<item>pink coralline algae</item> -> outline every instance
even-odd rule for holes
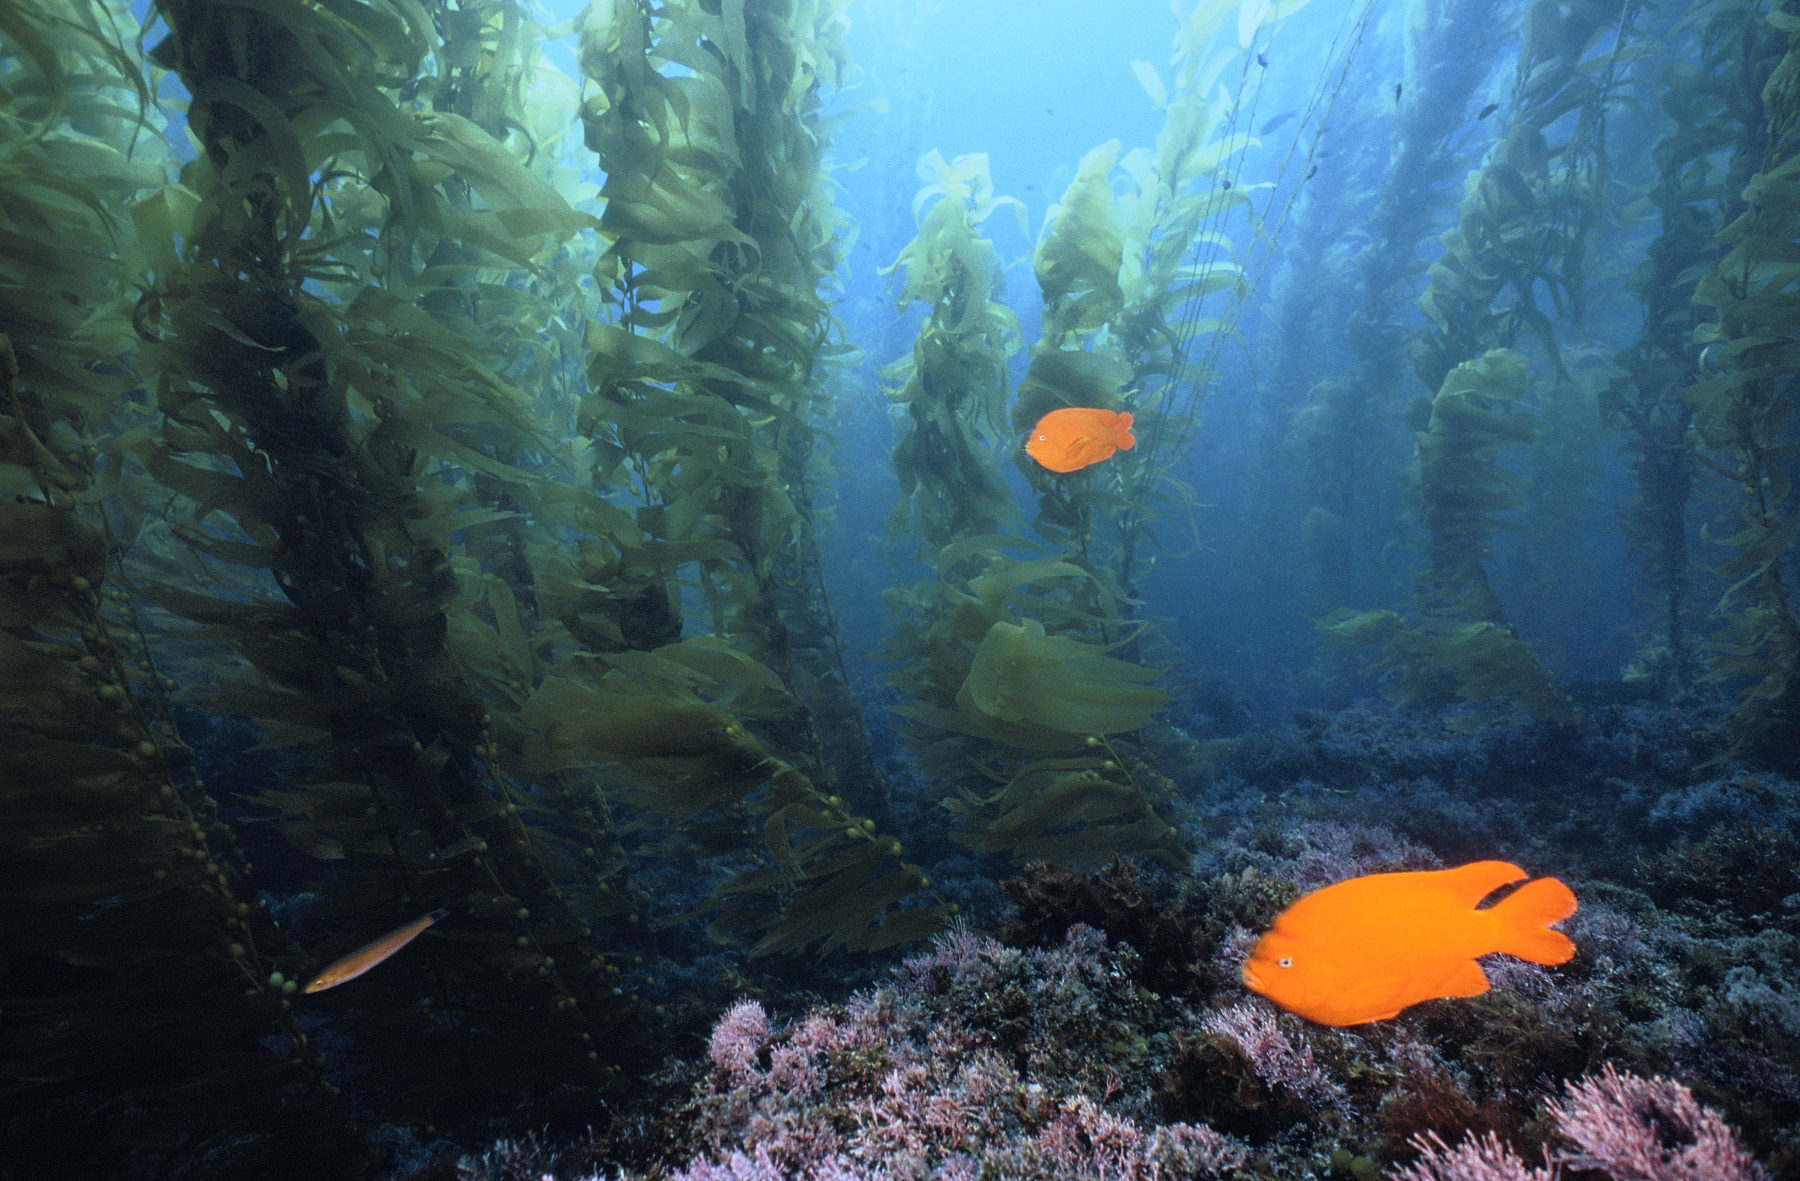
[[[1282,1030],[1278,1018],[1257,1002],[1243,1002],[1214,1013],[1201,1024],[1205,1031],[1227,1038],[1239,1048],[1265,1083],[1283,1085],[1310,1103],[1347,1109],[1349,1099],[1343,1088],[1326,1077],[1314,1062],[1313,1052],[1303,1033],[1297,1032],[1292,1039]]]
[[[1086,1096],[1063,1102],[1057,1116],[1039,1131],[1034,1146],[1055,1165],[1057,1174],[1125,1181],[1183,1181],[1187,1178],[1208,1176],[1246,1163],[1248,1151],[1206,1126],[1180,1123],[1162,1126],[1147,1135],[1130,1120],[1110,1115]]]
[[[1019,1082],[1017,1075],[993,1054],[981,1052],[961,1064],[948,1082],[929,1066],[921,1062],[890,1071],[882,1081],[878,1094],[855,1104],[857,1155],[871,1160],[941,1157],[981,1145],[1003,1134],[1003,1112]]]
[[[1396,1181],[1555,1181],[1564,1166],[1580,1170],[1598,1170],[1610,1181],[1766,1181],[1767,1173],[1740,1144],[1736,1132],[1717,1112],[1698,1103],[1686,1087],[1671,1080],[1618,1073],[1609,1062],[1600,1075],[1568,1084],[1566,1098],[1550,1108],[1560,1136],[1573,1144],[1574,1150],[1555,1153],[1554,1162],[1543,1168],[1529,1167],[1492,1133],[1450,1149],[1434,1133],[1412,1141],[1421,1154],[1417,1161],[1399,1173]]]
[[[759,1002],[745,1000],[733,1005],[716,1024],[709,1041],[709,1056],[714,1065],[740,1086],[756,1076],[758,1058],[768,1041],[770,1031],[768,1017]]]
[[[1737,1133],[1717,1112],[1698,1103],[1686,1086],[1659,1076],[1647,1080],[1631,1074],[1620,1074],[1608,1063],[1599,1077],[1570,1084],[1566,1100],[1553,1109],[1561,1133],[1575,1144],[1577,1151],[1560,1158],[1575,1169],[1603,1169],[1615,1181],[1764,1181],[1767,1173],[1739,1143]]]
[[[1229,994],[1244,995],[1248,992],[1241,984],[1242,968],[1253,952],[1259,938],[1258,934],[1241,925],[1233,923],[1228,929],[1212,959],[1212,966]]]
[[[1126,1115],[1116,1114],[1060,1074],[1044,1076],[1058,1091],[1025,1081],[982,1026],[948,998],[971,988],[1014,988],[1033,1005],[1036,1050],[1053,1054],[1082,1016],[1128,1002],[1135,993],[1100,933],[1077,927],[1060,949],[1022,952],[957,929],[939,938],[933,950],[895,970],[896,987],[858,996],[845,1008],[815,1010],[786,1028],[776,1028],[758,1001],[739,1001],[720,1018],[709,1040],[710,1075],[697,1093],[687,1165],[669,1174],[671,1181],[976,1181],[979,1177],[1092,1179],[1096,1181],[1184,1181],[1215,1176],[1248,1160],[1246,1147],[1206,1126],[1177,1123],[1145,1130]]]
[[[1412,1141],[1421,1154],[1418,1160],[1397,1174],[1396,1181],[1554,1181],[1561,1169],[1527,1167],[1509,1145],[1502,1143],[1492,1131],[1483,1137],[1470,1137],[1452,1150],[1433,1132]]]

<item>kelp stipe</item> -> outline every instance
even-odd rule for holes
[[[421,896],[462,910],[461,937],[433,939],[360,984],[353,1010],[336,1015],[411,1112],[450,1122],[486,1108],[483,1095],[520,1095],[553,1062],[571,1086],[601,1087],[655,1035],[634,999],[620,998],[519,806],[528,788],[507,776],[501,747],[518,743],[509,722],[534,670],[516,648],[469,657],[466,631],[449,627],[472,578],[493,606],[506,600],[452,541],[457,530],[506,517],[477,472],[529,505],[542,478],[491,456],[550,451],[525,398],[480,354],[507,355],[484,315],[466,332],[450,306],[478,289],[482,271],[523,269],[589,221],[476,123],[448,111],[416,110],[399,99],[440,46],[422,8],[272,6],[253,14],[176,0],[160,7],[172,33],[154,52],[197,95],[188,117],[204,153],[184,169],[184,185],[200,197],[180,258],[143,297],[136,314],[163,421],[131,450],[166,491],[168,532],[146,532],[139,560],[185,571],[147,590],[167,611],[200,627],[178,639],[229,643],[242,661],[231,677],[194,679],[193,702],[265,722],[274,744],[295,746],[317,758],[318,773],[264,796],[285,836],[331,867],[324,880],[343,949],[412,915]],[[602,816],[568,815],[592,847],[609,843]],[[444,1065],[473,1053],[486,1064],[477,1080]],[[478,423],[493,453],[463,441]],[[499,637],[515,624],[496,610]]]
[[[1420,303],[1428,324],[1410,350],[1415,371],[1437,393],[1418,435],[1420,518],[1428,533],[1424,568],[1414,578],[1417,618],[1405,624],[1390,612],[1341,609],[1320,620],[1320,628],[1346,644],[1386,643],[1375,667],[1405,670],[1394,694],[1495,702],[1456,724],[1469,727],[1523,712],[1541,718],[1578,723],[1579,710],[1552,686],[1548,672],[1508,625],[1482,563],[1495,522],[1489,514],[1515,506],[1524,483],[1492,462],[1498,447],[1538,439],[1538,429],[1489,408],[1521,398],[1532,381],[1524,358],[1509,349],[1526,330],[1539,342],[1559,386],[1572,382],[1554,324],[1538,302],[1538,290],[1548,291],[1556,312],[1579,324],[1585,293],[1584,263],[1588,237],[1603,198],[1605,115],[1636,35],[1629,0],[1595,0],[1570,6],[1537,0],[1526,19],[1506,129],[1484,163],[1467,177],[1456,224],[1442,235],[1444,252],[1430,267]],[[1617,34],[1609,51],[1591,64],[1585,60],[1591,47],[1609,31]],[[1574,114],[1567,137],[1552,145],[1544,132]],[[1465,469],[1452,460],[1459,453],[1475,461]]]
[[[1408,329],[1401,324],[1417,288],[1419,248],[1434,229],[1435,211],[1450,203],[1448,190],[1468,169],[1466,154],[1456,150],[1456,130],[1469,117],[1477,87],[1508,42],[1503,9],[1484,0],[1447,0],[1413,7],[1407,32],[1411,64],[1390,141],[1391,156],[1365,229],[1367,240],[1351,261],[1361,298],[1343,335],[1343,345],[1355,361],[1349,372],[1322,380],[1308,389],[1286,437],[1295,480],[1308,507],[1301,529],[1308,602],[1326,607],[1336,603],[1377,601],[1392,583],[1380,560],[1402,510],[1400,473],[1412,462],[1413,435],[1396,411],[1404,404]],[[1298,276],[1318,264],[1299,259],[1290,299],[1310,306],[1314,295]],[[1280,367],[1302,364],[1305,342],[1284,336]],[[1335,206],[1315,190],[1308,199]],[[1349,280],[1336,275],[1320,282]]]
[[[1713,318],[1695,333],[1721,369],[1682,392],[1693,413],[1697,450],[1708,467],[1736,484],[1742,497],[1733,534],[1716,539],[1737,552],[1714,572],[1731,581],[1717,605],[1726,626],[1714,637],[1711,676],[1747,680],[1727,722],[1733,753],[1753,753],[1792,767],[1800,750],[1800,615],[1794,558],[1800,527],[1800,507],[1794,496],[1796,374],[1800,374],[1793,264],[1800,228],[1800,26],[1789,27],[1786,49],[1761,92],[1766,137],[1758,169],[1744,188],[1745,210],[1718,235],[1728,252],[1698,285],[1694,302],[1711,309]]]
[[[1421,699],[1441,704],[1456,698],[1484,707],[1474,715],[1455,720],[1460,728],[1523,715],[1577,725],[1582,717],[1572,702],[1557,690],[1529,647],[1512,632],[1483,565],[1493,532],[1504,525],[1493,515],[1520,507],[1525,479],[1496,462],[1502,448],[1536,441],[1540,432],[1533,417],[1508,406],[1529,394],[1532,380],[1525,358],[1507,350],[1495,350],[1453,369],[1433,401],[1429,423],[1417,436],[1418,476],[1422,523],[1428,533],[1424,566],[1414,577],[1417,617],[1406,623],[1391,611],[1335,611],[1319,623],[1324,632],[1349,645],[1384,644],[1386,651],[1369,665],[1369,671],[1399,670],[1400,678],[1387,692],[1398,701]]]
[[[1686,512],[1699,467],[1687,441],[1693,413],[1683,395],[1698,378],[1703,344],[1693,338],[1708,313],[1692,301],[1701,276],[1715,270],[1726,249],[1716,235],[1743,211],[1743,191],[1761,161],[1764,116],[1759,94],[1781,51],[1781,36],[1766,23],[1759,5],[1739,0],[1720,0],[1696,7],[1671,34],[1683,50],[1660,72],[1661,106],[1675,124],[1655,145],[1658,176],[1648,195],[1659,213],[1659,230],[1632,282],[1644,306],[1644,324],[1635,342],[1614,358],[1625,374],[1612,381],[1603,405],[1631,435],[1627,444],[1636,495],[1620,509],[1624,528],[1645,563],[1647,580],[1661,604],[1661,626],[1630,676],[1650,681],[1659,696],[1671,700],[1687,694],[1701,670],[1692,621],[1689,533]],[[1711,159],[1729,152],[1722,171]]]
[[[292,949],[256,896],[245,859],[193,771],[193,754],[175,734],[162,675],[147,651],[119,564],[121,541],[108,514],[120,471],[107,436],[143,419],[131,372],[130,284],[159,252],[156,240],[139,236],[131,202],[155,200],[167,162],[122,8],[52,1],[14,5],[0,37],[7,84],[0,103],[0,315],[0,505],[0,831],[4,831],[0,1007],[9,1015],[0,1048],[8,1155],[48,1180],[123,1169],[222,1177],[295,1165],[352,1177],[363,1164],[271,968]]]
[[[829,133],[821,96],[844,81],[841,8],[768,2],[712,13],[700,4],[594,5],[582,22],[581,69],[597,87],[582,109],[587,141],[607,175],[596,281],[617,312],[587,329],[588,379],[577,428],[589,438],[594,492],[579,494],[585,517],[579,566],[565,585],[580,610],[566,624],[587,650],[553,669],[560,743],[574,744],[561,758],[623,763],[619,792],[708,857],[741,859],[701,906],[716,939],[747,942],[758,953],[878,947],[930,933],[947,911],[937,904],[888,915],[890,905],[924,887],[924,876],[827,786],[822,737],[801,691],[800,661],[818,661],[812,683],[828,682],[831,654],[815,643],[795,646],[781,610],[803,605],[811,637],[830,632],[808,529],[816,370],[833,351],[823,298],[846,228],[831,204],[821,154]],[[712,635],[684,639],[676,571],[695,568]],[[614,734],[604,710],[629,693],[631,723]],[[633,514],[611,503],[622,492],[641,502]],[[759,689],[747,698],[733,687],[746,678]]]

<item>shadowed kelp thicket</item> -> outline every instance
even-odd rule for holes
[[[138,13],[116,0],[10,0],[0,13],[0,1137],[48,1178],[371,1174],[379,1136],[484,1138],[605,1123],[740,992],[835,988],[930,934],[1015,866],[1137,858],[1180,876],[1202,849],[1210,769],[1234,741],[1196,685],[1272,684],[1296,704],[1384,688],[1435,734],[1509,724],[1575,736],[1600,720],[1540,631],[1571,596],[1595,515],[1644,558],[1593,597],[1647,600],[1635,661],[1608,691],[1692,709],[1726,759],[1793,767],[1800,744],[1795,391],[1800,388],[1800,13],[1794,0],[1414,0],[1390,14],[1365,1],[1176,0],[1172,56],[1125,63],[1160,122],[1153,144],[1065,143],[1059,193],[1015,268],[988,234],[1031,215],[987,157],[907,144],[921,182],[882,272],[912,345],[864,362],[882,327],[857,310],[833,139],[854,108],[848,0],[594,0],[560,23],[517,0],[156,0]],[[893,445],[849,462],[894,477],[880,712],[853,695],[827,579],[833,429],[880,399]],[[1248,624],[1225,614],[1185,632],[1171,618],[1224,600],[1183,573],[1210,546],[1314,648],[1287,668],[1271,635],[1244,640],[1251,668],[1196,669],[1193,652]],[[1042,415],[1067,406],[1131,412],[1139,444],[1085,470],[1049,473],[1018,446]],[[1240,379],[1258,415],[1236,537],[1201,498],[1211,399]],[[440,906],[451,915],[352,988],[306,995],[300,985],[337,956]],[[1245,870],[1218,894],[1256,902],[1208,922],[1207,947],[1264,920],[1275,893]],[[1232,973],[1209,963],[1177,974],[1210,987]]]
[[[335,1176],[354,1171],[323,1046],[295,1024],[294,978],[369,936],[441,904],[455,917],[341,1004],[320,997],[349,1067],[382,1091],[389,1118],[471,1122],[554,1085],[560,1107],[590,1109],[659,1057],[672,1026],[640,996],[659,925],[694,913],[715,938],[765,952],[882,947],[936,929],[939,908],[890,909],[925,883],[894,841],[837,788],[816,712],[843,707],[811,530],[818,381],[845,347],[824,302],[849,227],[830,202],[822,96],[844,84],[841,5],[595,5],[578,26],[588,97],[536,63],[538,30],[517,5],[164,4],[148,70],[180,79],[195,158],[170,177],[123,13],[52,1],[8,19],[8,264],[17,289],[68,293],[8,320],[6,832],[28,859],[9,875],[8,1077],[11,1140],[43,1160],[82,1160],[69,1138],[112,1123],[92,1157],[120,1168],[214,1155],[220,1176],[308,1153]],[[173,705],[249,717],[286,758],[249,798],[215,800],[171,714]],[[334,933],[302,955],[276,927],[234,836],[270,827],[317,864],[307,923]],[[699,885],[657,905],[631,877],[629,848]],[[580,198],[576,176],[596,161],[607,173],[597,206]]]

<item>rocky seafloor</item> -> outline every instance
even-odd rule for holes
[[[584,1132],[548,1131],[471,1151],[389,1127],[390,1176],[496,1181],[603,1178],[997,1181],[1015,1178],[1398,1178],[1409,1181],[1800,1179],[1800,780],[1722,761],[1700,710],[1646,704],[1597,706],[1589,732],[1518,723],[1456,735],[1427,713],[1370,703],[1213,744],[1165,734],[1159,760],[1188,790],[1194,866],[1180,876],[1119,861],[1085,872],[1041,863],[997,875],[973,858],[936,865],[933,875],[974,901],[963,924],[888,965],[846,964],[836,993],[815,973],[801,986],[748,970],[742,995],[623,1106],[598,1112]],[[1243,990],[1237,970],[1259,931],[1299,894],[1362,873],[1453,865],[1489,856],[1564,879],[1582,903],[1566,927],[1578,955],[1557,969],[1488,956],[1489,993],[1416,1005],[1392,1020],[1341,1029],[1310,1024]]]

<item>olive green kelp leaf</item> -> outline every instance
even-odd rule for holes
[[[1045,301],[1044,340],[1059,346],[1065,333],[1093,333],[1118,315],[1124,305],[1119,278],[1123,245],[1122,227],[1109,176],[1121,149],[1121,141],[1114,139],[1086,153],[1060,202],[1051,208],[1034,253],[1034,269]]]
[[[875,950],[932,933],[951,913],[943,903],[889,912],[896,903],[928,885],[922,870],[902,860],[899,841],[876,834],[873,821],[850,813],[840,798],[820,791],[806,774],[775,755],[721,706],[769,703],[777,682],[771,672],[714,637],[691,637],[653,651],[574,657],[545,679],[520,713],[527,730],[524,764],[527,773],[605,764],[618,773],[608,793],[672,819],[697,856],[730,859],[737,867],[694,912],[662,920],[667,923],[710,914],[709,933],[720,942],[749,941],[754,955],[796,952],[813,944],[822,955],[836,948]]]
[[[1120,404],[1120,388],[1132,379],[1132,367],[1118,357],[1099,352],[1050,348],[1041,345],[1034,351],[1026,376],[1020,385],[1012,416],[1014,430],[1022,434],[1029,431],[1046,414],[1064,407],[1093,407],[1116,410]]]
[[[1369,673],[1397,672],[1397,678],[1384,691],[1395,702],[1427,701],[1443,704],[1457,699],[1481,708],[1448,721],[1449,729],[1467,732],[1495,723],[1531,718],[1575,726],[1585,723],[1579,708],[1555,687],[1531,648],[1503,624],[1425,616],[1410,624],[1393,611],[1338,609],[1317,622],[1318,629],[1347,646],[1382,645],[1382,653],[1364,668]]]
[[[905,409],[903,432],[893,448],[892,461],[902,492],[890,522],[896,534],[904,531],[917,511],[917,531],[927,546],[941,548],[974,535],[992,534],[1017,514],[995,455],[1006,442],[1005,405],[1009,384],[1008,357],[1019,348],[1020,328],[1011,310],[1002,302],[1004,269],[992,242],[980,232],[980,224],[1001,204],[1019,205],[1013,198],[994,198],[985,155],[964,156],[947,165],[934,149],[919,163],[920,176],[932,182],[915,199],[915,210],[932,202],[920,220],[918,234],[884,273],[904,267],[905,281],[897,301],[903,307],[915,301],[929,305],[929,318],[920,328],[911,353],[881,370],[886,397]]]
[[[1521,507],[1525,479],[1497,463],[1502,448],[1530,443],[1542,432],[1533,414],[1507,411],[1507,405],[1531,393],[1532,383],[1529,366],[1523,355],[1498,348],[1457,366],[1447,374],[1433,402],[1429,424],[1417,437],[1423,523],[1433,536],[1433,561],[1449,558],[1479,560],[1491,531],[1506,526],[1489,515]]]
[[[1033,723],[1072,733],[1103,734],[1135,730],[1145,726],[1167,700],[1165,693],[1145,683],[1160,677],[1160,672],[1106,656],[1101,648],[1063,636],[1048,636],[1041,623],[1027,619],[1021,626],[997,621],[978,647],[966,684],[969,701],[981,712],[1004,721]]]
[[[970,823],[974,830],[950,834],[961,845],[983,852],[1011,851],[1015,863],[1049,860],[1076,867],[1095,866],[1121,854],[1143,856],[1173,869],[1183,865],[1184,858],[1177,831],[1157,811],[1153,801],[1135,782],[1119,782],[1101,774],[1106,761],[1096,758],[1048,758],[1026,765],[1000,790],[987,797],[963,787],[957,798],[943,800],[944,807]]]

